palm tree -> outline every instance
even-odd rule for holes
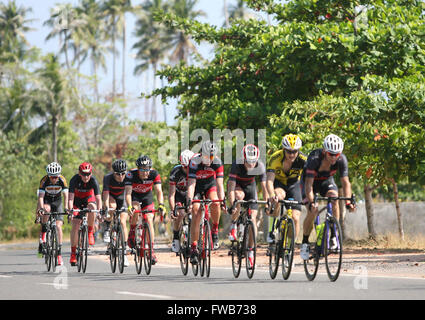
[[[243,0],[238,0],[236,4],[229,7],[228,14],[229,15],[228,19],[230,24],[233,20],[237,20],[240,19],[245,20],[250,18],[254,18],[255,16],[254,14],[250,13]],[[227,26],[226,23],[225,21],[225,25]]]
[[[154,0],[152,1],[146,1],[141,7],[141,9],[138,13],[138,18],[136,22],[136,29],[134,33],[139,40],[133,45],[133,49],[137,50],[135,58],[141,62],[134,68],[134,74],[138,75],[147,70],[151,66],[152,66],[154,78],[154,91],[156,87],[156,74],[159,62],[165,58],[167,53],[171,48],[171,40],[169,32],[165,27],[154,20],[154,13],[160,10],[167,11],[169,7],[166,3],[161,0]],[[152,104],[150,121],[156,121],[156,100],[153,99]]]
[[[4,62],[14,62],[19,64],[24,58],[26,54],[26,48],[29,44],[25,37],[25,32],[32,30],[26,25],[34,20],[25,18],[28,13],[32,11],[30,8],[26,8],[21,6],[17,8],[16,1],[8,1],[7,5],[3,3],[0,3],[0,59]]]
[[[197,53],[196,47],[191,40],[190,36],[186,35],[183,31],[177,31],[172,34],[172,44],[174,49],[170,56],[170,61],[183,61],[187,63],[190,53]],[[174,0],[171,11],[178,16],[185,19],[194,20],[202,16],[206,16],[205,12],[201,10],[194,10],[198,0]]]

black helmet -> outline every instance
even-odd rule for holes
[[[126,161],[121,159],[116,159],[112,164],[112,168],[114,172],[121,173],[126,171],[127,170],[127,166]]]
[[[145,155],[141,156],[136,160],[136,165],[138,168],[142,167],[146,167],[151,168],[153,164],[152,160],[147,156]]]

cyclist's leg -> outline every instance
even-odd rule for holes
[[[238,217],[239,219],[241,205],[239,203],[236,207],[235,213],[231,215],[231,224],[229,234],[229,239],[234,242],[237,238],[237,233],[236,235],[237,229],[237,223]],[[235,190],[235,199],[238,200],[244,200],[245,196],[245,193],[243,189],[238,185],[236,185]]]
[[[210,207],[211,211],[211,215],[210,216],[212,224],[212,228],[211,229],[213,234],[218,233],[218,229],[221,212],[220,203],[218,202],[213,202]],[[206,197],[211,200],[219,200],[216,186],[212,186],[206,193]]]
[[[255,203],[249,205],[249,209],[251,212],[251,217],[253,224],[253,226],[254,234],[249,236],[249,241],[248,243],[249,247],[253,247],[254,243],[254,237],[256,237],[257,233],[257,219],[258,205],[259,204]],[[245,201],[254,200],[258,200],[257,189],[255,182],[251,184],[250,184],[244,188],[245,197],[244,199]]]
[[[134,214],[133,214],[130,220],[130,229],[127,242],[130,248],[133,248],[135,243],[134,244],[135,234],[136,227],[139,219],[139,215],[140,214],[136,213]],[[133,197],[132,206],[135,210],[140,210],[140,203],[138,200]]]
[[[89,243],[90,245],[94,245],[94,239],[95,225],[96,213],[94,212],[88,212],[87,215],[88,235],[89,239]],[[92,210],[96,210],[97,208],[96,203],[89,200],[88,199],[87,209]]]
[[[154,230],[153,222],[154,218],[154,213],[148,213],[147,216],[147,220],[151,236],[151,238],[152,246],[153,246],[155,237]],[[154,202],[143,207],[141,210],[153,210],[155,209],[154,204]],[[153,252],[153,248],[152,247],[152,250]]]
[[[321,194],[325,195],[327,197],[338,197],[338,188],[334,181],[333,177],[330,177],[322,183],[321,188]],[[337,201],[332,201],[333,216],[339,221],[339,215],[340,217],[339,210],[339,202]]]
[[[302,201],[302,193],[301,188],[299,180],[298,182],[288,187],[287,192],[286,199],[292,198],[296,201]],[[296,239],[300,231],[300,221],[301,209],[301,205],[295,205],[294,207],[293,205],[292,217],[295,227],[295,239]]]

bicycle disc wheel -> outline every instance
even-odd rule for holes
[[[51,255],[52,273],[56,271],[56,267],[58,263],[58,238],[55,227],[53,228],[51,235],[51,251],[50,255]]]
[[[145,271],[147,275],[149,275],[151,271],[152,263],[152,250],[153,252],[152,243],[150,230],[147,224],[143,229],[142,244],[143,258],[145,267]]]
[[[112,273],[115,273],[116,269],[117,259],[116,253],[117,239],[117,235],[115,230],[113,228],[111,235],[110,243],[108,245],[109,256],[110,260],[110,264]]]
[[[248,278],[250,279],[253,277],[255,269],[256,261],[256,240],[253,223],[249,221],[246,226],[244,231],[243,250],[245,255],[246,269]],[[252,236],[253,244],[251,247],[249,244],[249,240]],[[250,262],[249,257],[249,253],[251,253],[252,251],[252,263]]]
[[[203,226],[204,230],[203,235],[202,248],[200,256],[201,256],[201,262],[200,260],[201,266],[201,277],[205,276],[209,278],[210,272],[211,261],[212,239],[211,232],[209,223],[210,222],[206,221]]]
[[[142,241],[141,235],[141,231],[138,226],[135,231],[135,245],[133,249],[134,249],[134,258],[136,270],[137,274],[140,274],[142,269],[143,263]]]
[[[47,271],[50,271],[52,264],[52,259],[51,240],[51,232],[49,229],[46,233],[45,252],[45,261],[47,269]]]
[[[189,259],[189,247],[190,249],[189,242],[189,235],[188,233],[190,232],[188,226],[184,225],[180,231],[180,238],[179,236],[180,247],[179,256],[180,260],[180,264],[183,275],[187,275],[188,271]]]
[[[122,273],[123,273],[124,269],[124,260],[125,250],[124,237],[120,227],[119,229],[118,227],[117,238],[117,250],[118,264],[119,272]]]
[[[295,237],[295,228],[293,219],[289,218],[286,222],[285,230],[281,230],[282,234],[282,246],[281,250],[282,254],[282,275],[284,280],[288,279],[290,275],[292,267],[294,253]]]
[[[323,240],[325,261],[326,268],[329,279],[333,282],[337,280],[340,272],[342,261],[342,254],[343,250],[342,245],[342,233],[340,225],[338,221],[334,217],[330,217],[329,221],[327,222]]]

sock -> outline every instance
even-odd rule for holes
[[[217,223],[213,223],[212,228],[212,233],[217,234],[218,232],[218,228],[219,224]]]
[[[76,247],[71,247],[71,254],[75,254],[76,252]]]
[[[88,226],[88,231],[89,233],[93,233],[93,231],[94,227],[92,226]]]
[[[309,241],[308,242],[309,238],[309,235],[305,236],[307,235],[303,235],[303,238],[302,243],[305,244],[303,243],[308,243]]]
[[[178,240],[179,238],[179,231],[174,231],[173,229],[173,240]]]
[[[62,255],[61,254],[62,245],[58,245],[58,255]]]

